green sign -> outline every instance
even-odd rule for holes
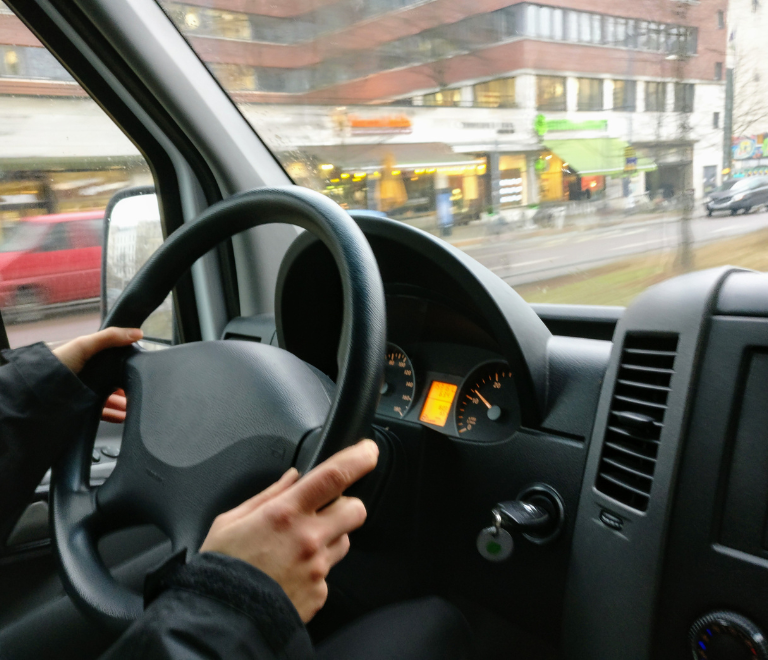
[[[543,172],[548,170],[549,166],[549,162],[547,159],[539,157],[535,163],[534,168],[536,172]]]
[[[607,130],[607,120],[597,120],[575,121],[564,119],[548,119],[542,114],[538,114],[535,119],[534,126],[534,130],[541,138],[548,132],[557,131],[580,131],[591,130],[602,131]]]

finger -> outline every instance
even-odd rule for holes
[[[340,537],[349,533],[363,525],[367,516],[366,508],[361,500],[357,498],[342,496],[317,514],[317,519],[321,526],[323,541],[327,544],[337,541]]]
[[[238,519],[249,514],[262,505],[288,489],[299,479],[299,473],[296,469],[292,467],[282,475],[280,479],[267,488],[230,511],[229,514],[233,520]]]
[[[350,542],[348,534],[344,534],[326,548],[328,563],[329,561],[329,567],[332,567],[342,560],[347,554],[350,548]]]
[[[107,407],[105,407],[102,412],[101,420],[108,422],[118,424],[120,423],[124,423],[126,418],[126,411],[117,410]]]
[[[113,409],[113,410],[125,412],[127,409],[127,399],[125,395],[121,395],[116,392],[108,397],[105,406],[107,408]]]
[[[90,335],[79,338],[80,347],[82,359],[87,361],[97,353],[106,349],[130,345],[132,343],[139,340],[143,337],[143,333],[140,329],[134,328],[122,328],[110,327]]]
[[[364,440],[339,452],[310,471],[293,486],[291,494],[296,506],[303,511],[314,512],[340,496],[342,492],[362,477],[374,469],[378,459],[378,448],[373,440]]]

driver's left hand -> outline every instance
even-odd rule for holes
[[[89,359],[98,353],[106,349],[127,346],[143,338],[143,332],[138,328],[121,328],[111,327],[95,333],[79,337],[53,350],[54,355],[75,374],[79,374]],[[102,419],[109,422],[120,423],[125,420],[126,401],[123,390],[119,390],[108,398],[102,414]]]

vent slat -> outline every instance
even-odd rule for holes
[[[617,382],[621,384],[633,387],[637,387],[649,389],[658,391],[663,392],[669,392],[671,388],[663,386],[660,386],[642,382],[637,382],[624,379],[618,379]]]
[[[611,476],[607,474],[602,473],[597,477],[600,479],[604,479],[610,482],[615,485],[625,489],[631,492],[644,498],[649,498],[650,487],[648,492],[635,488],[622,481]]]
[[[652,481],[653,477],[645,472],[639,471],[625,465],[616,460],[605,457],[603,457],[602,461],[616,468],[627,472],[634,476]]]
[[[674,370],[678,340],[678,335],[627,333],[623,347],[609,415],[595,487],[599,492],[639,511],[645,511],[649,503],[656,461]]]
[[[646,349],[629,348],[625,348],[624,351],[629,354],[648,355],[655,355],[669,357],[675,358],[676,352],[672,351],[657,351]]]
[[[653,458],[631,450],[623,446],[613,442],[606,442],[604,446],[616,451],[621,452],[625,454],[633,457],[640,460],[643,460],[655,463],[655,458]]]
[[[658,374],[667,374],[671,376],[675,371],[672,369],[660,368],[654,367],[650,367],[628,363],[622,363],[622,368],[636,371],[643,372]]]
[[[660,404],[631,397],[620,395],[614,395],[614,399],[643,406],[648,406],[654,408],[654,409],[665,410],[667,406],[664,404]]]

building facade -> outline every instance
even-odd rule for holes
[[[758,174],[768,174],[768,110],[768,65],[764,51],[764,36],[768,27],[768,11],[761,2],[754,0],[730,0],[728,14],[728,42],[727,75],[731,77],[732,111],[731,142],[731,174],[736,177]]]
[[[721,176],[726,48],[726,0],[637,0],[629,4],[597,0],[551,0],[545,4],[504,0],[283,0],[193,0],[183,3],[165,1],[161,4],[270,147],[278,153],[295,181],[321,190],[344,205],[382,210],[400,218],[446,213],[450,222],[474,219],[484,212],[537,204],[562,204],[600,198],[620,207],[642,196],[671,197],[693,190],[697,196]],[[13,137],[1,149],[0,212],[21,213],[32,201],[13,192],[7,172],[25,185],[38,179],[37,197],[50,207],[63,207],[64,190],[76,196],[77,186],[60,183],[77,154],[62,162],[51,116],[65,122],[68,113],[88,113],[88,103],[75,83],[10,12],[0,6],[0,119]],[[91,164],[78,172],[119,170],[121,179],[138,179],[132,145],[94,120],[80,148]],[[42,159],[57,176],[25,167]],[[119,182],[99,179],[104,193]],[[41,112],[26,111],[20,121],[19,103]]]

